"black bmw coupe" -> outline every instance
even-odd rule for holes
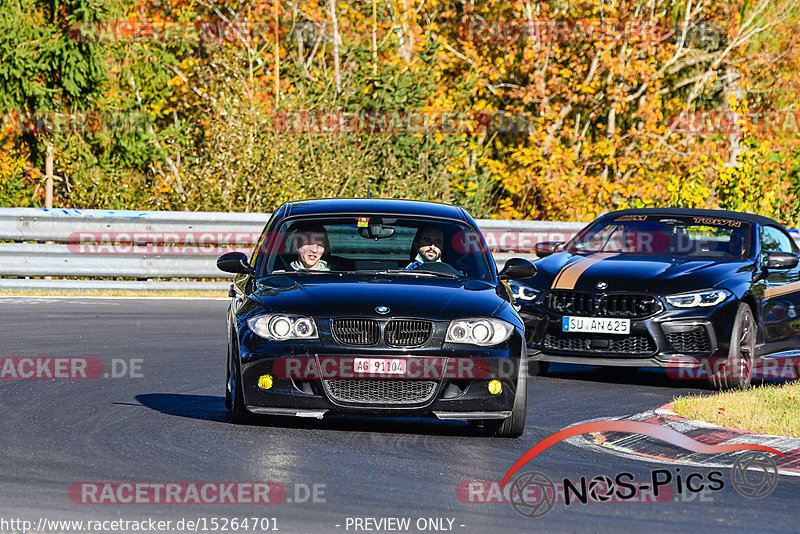
[[[237,251],[222,256],[216,263],[221,270],[235,273],[228,316],[228,343],[226,404],[235,422],[245,422],[254,414],[321,418],[329,414],[350,414],[370,416],[423,416],[470,421],[503,437],[521,436],[525,425],[527,396],[524,325],[513,305],[512,293],[500,278],[530,278],[536,269],[528,260],[511,260],[500,274],[474,221],[462,208],[432,203],[376,199],[328,200],[287,203],[274,211],[250,259]]]
[[[703,375],[716,388],[747,388],[752,381],[754,368],[764,361],[796,356],[800,347],[800,273],[798,269],[798,247],[784,226],[767,217],[726,211],[665,208],[624,210],[610,213],[596,219],[566,243],[547,242],[536,245],[538,275],[519,283],[511,282],[526,328],[532,371],[546,372],[550,362],[606,366],[663,367],[674,377],[696,378]]]

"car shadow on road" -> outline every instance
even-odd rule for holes
[[[582,365],[562,364],[553,363],[549,368],[545,376],[551,378],[633,385],[659,387],[686,390],[684,389],[698,390],[711,393],[705,379],[681,379],[670,377],[664,369],[623,367],[606,367]]]
[[[202,395],[154,393],[155,394],[138,394],[135,398],[141,405],[164,414],[195,419],[211,421],[227,422],[229,418],[224,406],[224,397]]]
[[[441,421],[434,419],[415,417],[371,418],[334,415],[320,420],[304,418],[269,416],[254,416],[251,426],[276,427],[282,428],[371,432],[372,433],[443,435],[466,436],[484,436],[488,433],[482,428],[462,421]],[[224,406],[224,398],[220,396],[154,393],[137,395],[135,398],[141,405],[164,414],[193,419],[228,423],[232,424],[229,413]]]

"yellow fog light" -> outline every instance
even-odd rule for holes
[[[499,394],[502,390],[502,383],[498,380],[491,380],[488,384],[488,390],[490,394],[495,395]]]
[[[273,377],[268,374],[267,375],[263,375],[259,377],[258,382],[258,386],[262,389],[266,390],[270,389],[273,385]]]

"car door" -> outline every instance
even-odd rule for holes
[[[761,254],[759,260],[764,273],[764,305],[765,341],[764,353],[769,353],[800,348],[800,266],[788,269],[767,269],[766,256],[771,251],[798,253],[798,247],[790,236],[781,228],[764,225],[760,229]]]

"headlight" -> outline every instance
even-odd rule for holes
[[[512,291],[513,296],[515,300],[526,301],[531,301],[535,300],[539,293],[539,291],[535,289],[529,287],[512,280],[511,279],[508,283]]]
[[[493,346],[504,342],[509,339],[513,330],[511,325],[501,320],[486,318],[474,318],[472,319],[462,319],[451,321],[446,336],[446,342],[484,346]]]
[[[666,299],[669,304],[674,307],[679,308],[708,307],[716,305],[722,302],[732,294],[731,292],[723,289],[716,289],[712,290],[706,290],[675,295],[667,296]]]
[[[247,321],[249,328],[257,335],[266,339],[279,341],[295,339],[318,339],[317,330],[313,319],[304,316],[275,314],[277,315],[264,315],[251,318]]]

